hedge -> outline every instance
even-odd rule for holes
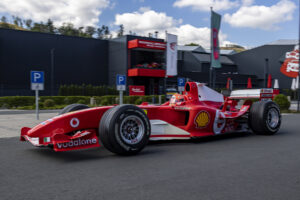
[[[107,85],[98,86],[94,86],[90,84],[88,85],[83,84],[81,85],[75,85],[71,84],[73,85],[62,85],[60,86],[58,95],[61,96],[96,96],[113,95],[117,95],[118,93],[118,92],[115,87],[105,86]]]
[[[90,96],[41,96],[39,103],[40,108],[44,108],[59,107],[62,105],[66,105],[74,103],[86,104],[90,104]],[[22,107],[29,108],[35,105],[35,96],[8,96],[6,97],[0,97],[0,108],[17,108]],[[128,104],[139,104],[143,102],[158,103],[158,95],[152,95],[150,96],[124,96],[123,103]],[[111,105],[119,103],[119,96],[113,95],[109,95],[100,97],[98,96],[94,97],[97,105]],[[162,95],[162,104],[164,101],[165,97],[166,96]]]

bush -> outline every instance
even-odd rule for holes
[[[275,95],[274,102],[278,104],[281,110],[288,110],[290,106],[290,102],[288,100],[287,96],[284,95],[284,94],[280,94],[276,96]]]
[[[55,104],[54,100],[50,99],[47,99],[45,100],[43,105],[45,106],[43,107],[53,107]]]
[[[83,96],[96,96],[113,95],[117,95],[118,93],[118,92],[115,87],[105,86],[107,85],[101,86],[94,86],[90,84],[86,85],[85,84],[79,85],[75,85],[71,84],[73,85],[60,85],[59,92],[58,94],[61,96],[74,96],[78,95]]]
[[[81,99],[76,103],[81,104],[87,104],[87,102],[85,100]]]
[[[136,100],[134,104],[137,105],[139,105],[144,102],[141,100],[143,99],[140,98],[136,99]]]

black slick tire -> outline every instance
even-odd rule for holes
[[[249,121],[248,122],[250,127],[254,133],[261,135],[272,135],[276,133],[280,128],[281,124],[281,116],[279,107],[275,102],[271,101],[259,101],[253,103],[250,109],[249,117]]]
[[[147,144],[149,140],[151,129],[150,123],[148,118],[144,111],[138,107],[133,105],[126,105],[122,105],[116,106],[106,111],[102,117],[99,124],[99,139],[104,147],[110,151],[117,154],[122,155],[134,155],[140,152]]]
[[[89,106],[82,104],[71,104],[67,106],[60,111],[59,115],[60,115],[71,112],[85,109],[89,108]]]

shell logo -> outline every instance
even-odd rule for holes
[[[197,115],[195,119],[195,123],[197,128],[204,128],[208,125],[210,121],[210,117],[208,112],[204,111],[200,111]]]

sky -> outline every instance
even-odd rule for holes
[[[251,48],[262,45],[280,39],[298,39],[299,23],[299,0],[42,0],[0,0],[0,16],[5,16],[9,18],[12,16],[18,16],[24,19],[31,19],[37,22],[46,21],[50,18],[59,26],[64,22],[71,22],[77,27],[90,25],[97,26],[107,25],[115,36],[122,23],[126,34],[130,32],[145,36],[158,30],[159,38],[165,39],[165,31],[178,35],[178,42],[182,45],[192,43],[196,43],[206,48],[209,48],[210,40],[210,7],[222,16],[221,29],[219,34],[221,46],[228,44],[236,44],[241,45],[247,48]]]

